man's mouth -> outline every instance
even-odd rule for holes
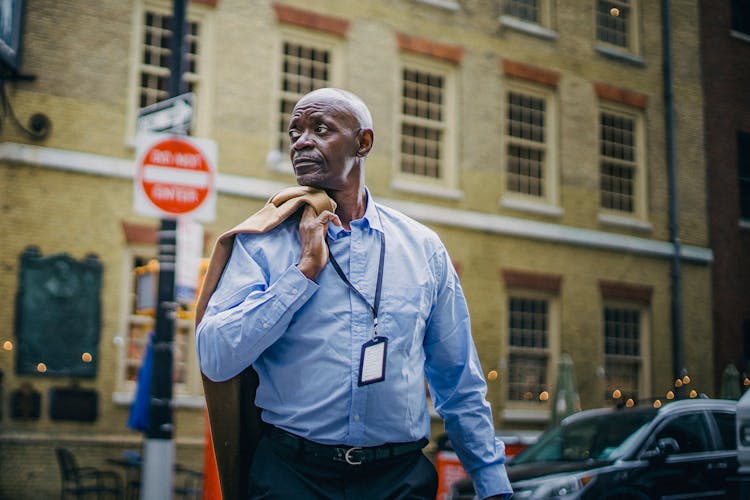
[[[307,170],[312,168],[316,168],[320,165],[320,161],[316,158],[300,156],[293,159],[293,165],[296,170]]]

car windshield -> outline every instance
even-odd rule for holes
[[[513,458],[512,465],[537,462],[571,462],[591,460],[604,460],[616,458],[622,454],[627,444],[637,437],[641,429],[656,416],[657,410],[653,408],[643,408],[636,410],[625,410],[597,414],[558,425],[544,433],[536,443],[524,450]]]

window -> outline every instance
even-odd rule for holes
[[[516,296],[511,296],[508,301],[509,334],[508,379],[508,401],[517,401],[543,403],[547,401],[549,396],[550,336],[549,330],[550,320],[549,301],[545,299]]]
[[[172,37],[171,26],[172,20],[171,15],[147,10],[144,17],[143,55],[140,68],[139,103],[140,108],[165,100],[170,97],[168,88],[170,75],[169,67],[171,56],[170,46]],[[183,78],[188,92],[194,92],[198,83],[197,70],[199,59],[198,45],[200,26],[196,21],[188,20],[186,24],[185,41],[185,71]]]
[[[645,218],[645,189],[643,185],[641,161],[642,149],[640,137],[640,123],[636,115],[607,109],[600,112],[599,119],[599,153],[600,175],[600,207],[608,211],[638,218]]]
[[[606,385],[605,400],[614,400],[632,398],[637,399],[640,393],[642,356],[641,310],[635,307],[621,306],[605,306],[603,313],[604,356],[605,361]]]
[[[318,48],[285,40],[282,44],[281,95],[279,104],[278,149],[284,152],[289,151],[289,139],[288,135],[289,117],[297,101],[305,94],[316,89],[330,86],[331,72],[331,50]]]
[[[449,188],[455,187],[456,180],[453,135],[453,126],[454,106],[452,73],[449,65],[429,62],[403,55],[403,62],[400,72],[400,79],[398,119],[398,165],[397,178],[416,184]]]
[[[712,415],[719,431],[720,442],[717,449],[722,450],[737,450],[736,413],[713,411]]]
[[[598,41],[608,46],[634,54],[638,53],[638,47],[636,13],[637,0],[598,0],[596,14],[596,36]]]
[[[502,15],[501,20],[504,24],[511,20],[515,20],[545,28],[552,28],[552,6],[553,0],[502,0]]]
[[[696,414],[681,415],[669,420],[658,432],[655,437],[655,442],[664,438],[674,438],[679,447],[678,454],[687,453],[691,453],[704,452],[710,449],[708,438],[711,434],[710,430],[707,426],[706,421],[702,413],[694,413]]]
[[[556,134],[554,124],[555,109],[552,90],[511,85],[506,95],[506,109],[504,126],[505,146],[504,157],[505,193],[504,198],[509,197],[553,205],[557,204]]]
[[[122,369],[120,376],[119,391],[114,397],[122,403],[129,403],[136,388],[137,377],[151,335],[155,327],[155,311],[159,264],[156,258],[156,248],[148,245],[131,246],[127,253],[127,287],[124,294],[127,297],[123,333],[120,338],[123,346]],[[173,340],[173,390],[175,399],[178,404],[200,404],[198,398],[192,403],[190,397],[202,394],[202,389],[194,339],[193,311],[180,309],[176,318]]]
[[[164,1],[138,3],[138,8],[134,9],[136,31],[134,37],[137,43],[134,47],[133,98],[134,105],[130,122],[129,130],[135,131],[137,114],[140,109],[169,98],[169,87],[171,51],[170,47],[172,34],[171,25],[171,3]],[[192,5],[188,8],[185,30],[184,51],[184,69],[183,78],[185,91],[195,95],[193,128],[189,133],[207,134],[208,112],[200,112],[209,106],[204,59],[211,51],[207,48],[209,26],[208,7],[201,5]]]
[[[336,86],[337,77],[335,73],[336,45],[338,39],[320,34],[311,34],[297,30],[285,28],[282,33],[280,52],[278,95],[275,105],[274,116],[275,130],[272,151],[279,151],[279,160],[269,166],[283,173],[291,173],[291,167],[288,160],[289,144],[288,130],[290,115],[297,101],[308,92],[319,88]]]
[[[731,4],[732,20],[731,30],[734,32],[740,33],[744,35],[750,35],[750,0],[732,0]]]
[[[744,220],[750,220],[750,133],[740,131],[737,133],[738,159],[738,184],[739,190],[740,218]]]

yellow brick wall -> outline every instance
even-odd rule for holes
[[[457,12],[436,8],[415,0],[351,1],[341,0],[286,0],[283,4],[350,21],[348,35],[340,40],[341,85],[362,96],[371,108],[376,126],[375,146],[367,164],[367,182],[375,196],[414,201],[430,206],[467,210],[662,241],[669,239],[659,3],[640,1],[642,66],[601,57],[594,49],[594,1],[555,2],[557,41],[543,40],[499,25],[499,3],[488,0],[461,1]],[[79,384],[100,391],[100,416],[94,424],[51,422],[44,405],[38,422],[13,421],[8,417],[7,394],[28,379],[45,396],[50,386],[66,385],[70,380],[15,376],[13,352],[0,351],[0,367],[4,373],[5,405],[0,426],[0,457],[17,456],[20,464],[49,459],[52,435],[93,436],[88,457],[95,461],[104,456],[97,439],[108,436],[131,444],[141,436],[125,428],[128,407],[112,403],[121,352],[114,339],[122,333],[125,244],[121,221],[157,225],[157,220],[133,214],[131,180],[0,161],[0,285],[6,299],[0,302],[0,342],[12,334],[19,254],[29,245],[37,245],[45,255],[66,251],[78,260],[93,251],[104,264],[101,343],[98,354],[98,377]],[[503,361],[507,355],[507,318],[503,317],[507,295],[500,271],[506,268],[561,275],[561,349],[573,355],[584,408],[602,405],[603,381],[595,374],[602,361],[599,279],[653,287],[650,321],[650,385],[655,394],[671,386],[670,262],[668,258],[533,240],[433,223],[458,265],[472,314],[474,333],[484,371],[499,370],[500,377],[488,385],[499,428],[509,425],[500,418],[505,402]],[[66,2],[31,0],[27,4],[23,70],[37,79],[6,85],[12,106],[22,122],[35,112],[45,112],[53,122],[52,134],[42,142],[32,142],[7,119],[2,122],[0,142],[95,154],[105,158],[132,160],[135,154],[128,126],[133,26],[136,1]],[[273,143],[279,28],[271,0],[219,0],[216,7],[193,6],[209,13],[202,64],[210,69],[209,85],[208,137],[218,142],[220,173],[293,184],[293,177],[268,170],[265,159]],[[392,174],[397,155],[394,129],[398,84],[398,32],[462,48],[463,56],[456,70],[459,185],[464,197],[456,200],[407,193],[392,188]],[[560,73],[555,95],[559,114],[558,145],[561,216],[553,217],[501,208],[501,124],[505,113],[503,57]],[[607,227],[598,222],[598,101],[593,82],[602,82],[646,95],[649,102],[644,113],[649,230]],[[682,243],[707,247],[702,98],[698,54],[697,4],[691,0],[675,0],[673,4],[677,154]],[[711,266],[687,263],[682,266],[686,362],[698,390],[711,391]],[[217,218],[204,229],[214,237],[261,206],[263,200],[223,194],[217,200]],[[202,440],[203,415],[200,409],[178,409],[175,416],[179,440]],[[35,466],[13,465],[18,480],[0,477],[0,499],[22,490],[18,483],[41,477]],[[20,434],[36,436],[32,450],[7,437]],[[11,467],[5,458],[0,469]]]

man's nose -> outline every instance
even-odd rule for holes
[[[307,131],[303,131],[301,134],[293,144],[292,147],[295,149],[302,149],[307,148],[312,146],[313,142],[313,137],[311,133]]]

